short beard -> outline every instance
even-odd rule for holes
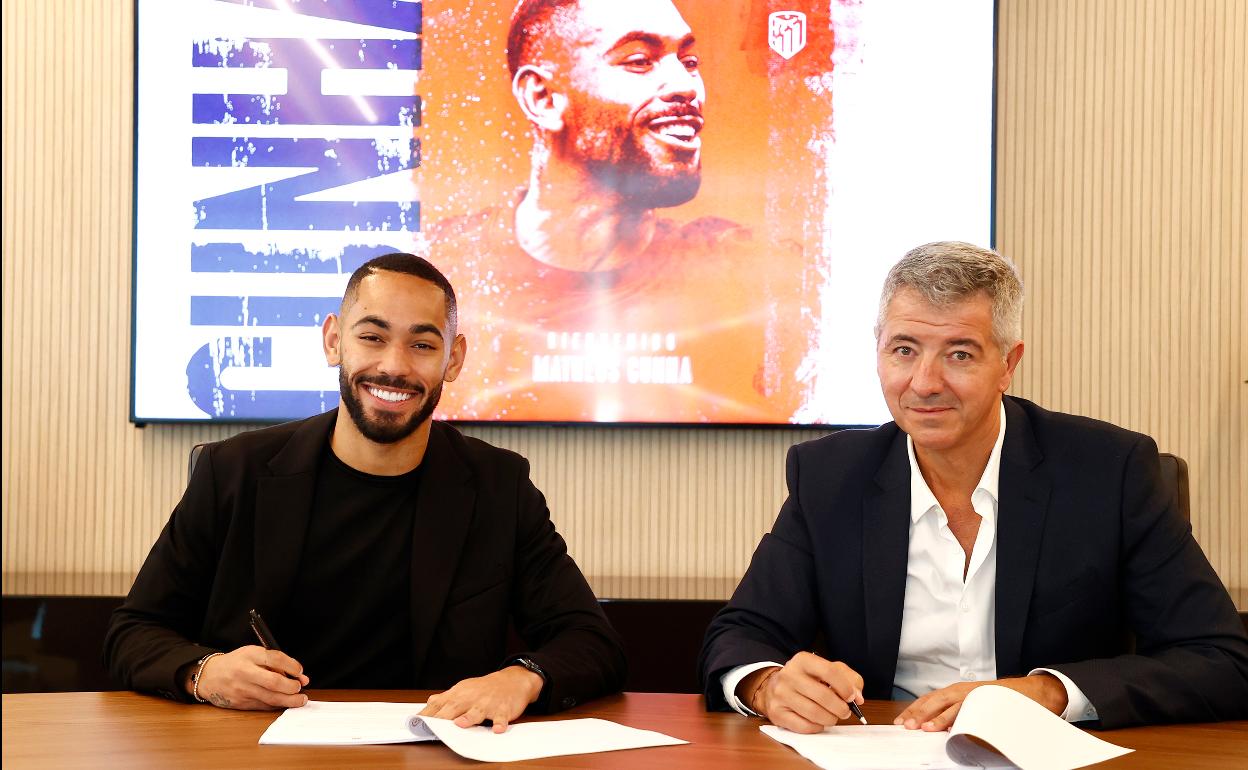
[[[616,163],[591,161],[588,167],[591,174],[603,188],[614,190],[622,198],[639,207],[648,209],[674,207],[692,200],[699,191],[701,179],[700,168],[695,166],[692,170],[663,173],[651,168],[648,157]]]
[[[440,400],[443,386],[441,382],[429,392],[420,408],[406,421],[385,414],[380,420],[370,420],[366,414],[362,403],[356,395],[346,371],[340,368],[340,399],[358,430],[366,439],[381,444],[392,444],[408,437],[432,416]],[[371,377],[359,380],[358,385],[370,383],[380,386],[417,391],[417,398],[425,396],[424,388],[414,387],[398,378]]]
[[[700,189],[701,175],[700,156],[685,163],[677,161],[665,164],[651,156],[642,145],[638,137],[626,126],[614,126],[610,128],[592,128],[581,131],[568,130],[555,136],[556,153],[569,161],[582,165],[601,188],[612,191],[637,209],[667,208],[681,205],[693,199]],[[586,125],[595,122],[589,116],[573,112],[566,120],[571,125]]]

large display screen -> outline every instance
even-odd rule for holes
[[[994,8],[991,0],[512,0],[138,0],[132,419],[138,422],[177,420],[275,421],[323,412],[338,403],[338,378],[321,351],[321,324],[337,307],[350,272],[372,257],[401,250],[427,256],[455,285],[468,353],[464,372],[446,387],[437,416],[460,421],[865,425],[888,420],[875,375],[873,329],[881,280],[890,265],[916,244],[951,239],[991,245]]]

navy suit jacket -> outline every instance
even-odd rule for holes
[[[393,683],[393,688],[446,689],[462,678],[494,672],[514,655],[527,655],[550,677],[536,709],[558,710],[620,688],[627,670],[622,645],[552,523],[543,497],[530,480],[526,459],[464,435],[435,420],[422,464],[425,469],[413,511],[410,606],[394,608],[411,616],[414,681]],[[308,419],[242,434],[205,447],[183,497],[149,555],[123,605],[114,613],[105,640],[104,662],[124,686],[189,701],[177,680],[178,669],[207,653],[256,643],[248,624],[248,609],[257,607],[280,637],[284,610],[298,570],[317,568],[302,562],[303,542],[312,511],[318,466],[336,418],[337,409]],[[509,623],[527,648],[509,646]]]
[[[1208,562],[1161,479],[1157,448],[1151,438],[1094,420],[1044,410],[1027,400],[1005,397],[1006,427],[1000,467],[995,622],[997,676],[1024,675],[1037,666],[1055,669],[1070,677],[1097,709],[1101,726],[1248,718],[1248,641],[1229,595]],[[910,520],[910,472],[905,435],[891,422],[877,429],[843,431],[791,448],[787,462],[788,495],[771,532],[763,537],[736,592],[708,629],[699,663],[708,709],[727,709],[719,679],[730,668],[755,661],[786,661],[798,651],[814,649],[857,670],[865,680],[865,698],[890,698],[901,634]]]

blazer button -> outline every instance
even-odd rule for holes
[[[564,698],[562,702],[562,707],[566,709],[575,706],[577,701],[574,697],[569,696]]]

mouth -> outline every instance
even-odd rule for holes
[[[665,115],[650,120],[645,124],[649,133],[662,143],[683,150],[692,151],[700,148],[700,133],[705,123],[699,114],[682,114],[680,115]]]
[[[362,387],[372,397],[386,406],[396,406],[401,405],[415,398],[418,394],[410,391],[400,390],[384,387],[369,383],[365,383]]]
[[[950,411],[953,407],[909,407],[910,410],[921,415],[935,415]]]

